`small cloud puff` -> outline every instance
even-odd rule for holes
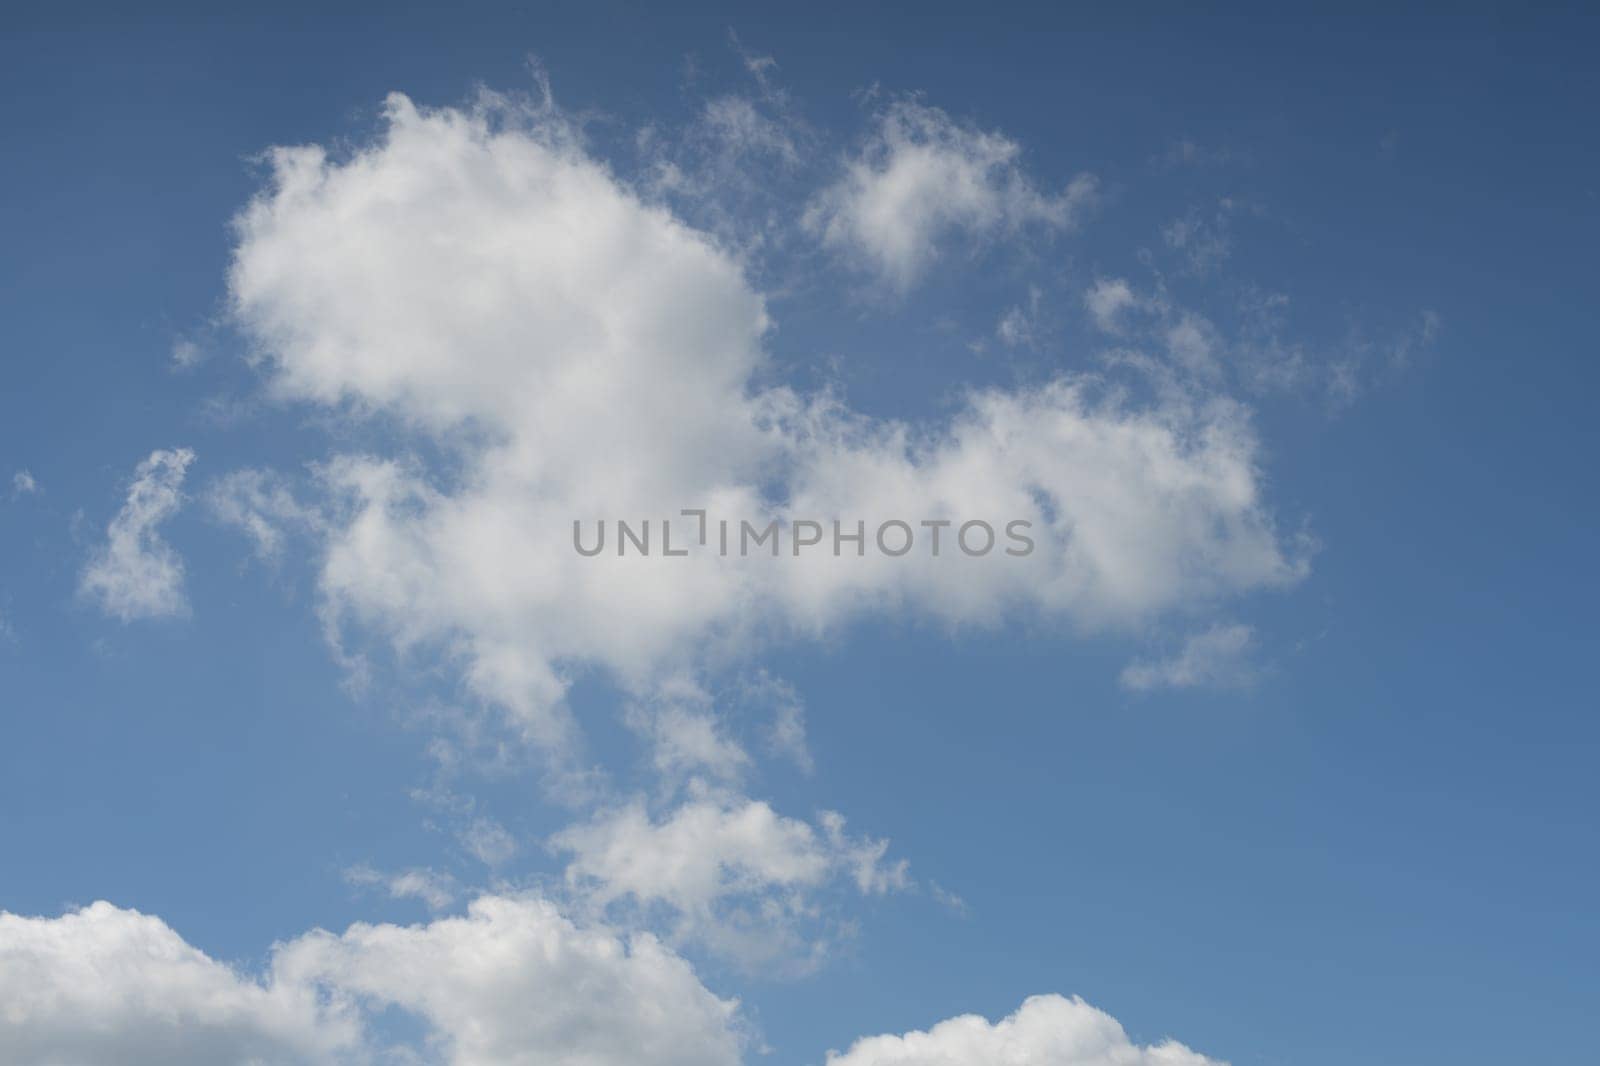
[[[187,469],[196,456],[191,449],[156,450],[137,467],[123,507],[108,526],[106,542],[93,552],[80,578],[80,594],[96,602],[105,613],[126,622],[137,619],[177,616],[187,613],[188,605],[183,588],[184,565],[176,553],[160,536],[158,527],[180,509],[183,499],[180,491]]]
[[[1164,659],[1136,661],[1124,669],[1121,676],[1123,686],[1135,691],[1147,691],[1160,688],[1243,688],[1253,684],[1259,673],[1250,658],[1256,642],[1253,627],[1237,624],[1219,624],[1189,637],[1175,655]]]
[[[858,262],[899,295],[909,291],[937,259],[944,239],[957,235],[980,241],[1029,232],[1048,232],[1071,229],[1094,198],[1097,183],[1090,175],[1077,176],[1059,193],[1042,192],[1020,166],[1021,145],[1005,136],[960,123],[940,109],[902,99],[882,110],[874,132],[860,153],[847,161],[844,176],[814,199],[804,215],[804,225],[828,248]]]

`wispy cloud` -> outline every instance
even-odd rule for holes
[[[104,612],[123,621],[181,615],[189,610],[183,586],[184,568],[180,557],[160,536],[159,527],[183,506],[181,488],[187,469],[196,457],[191,449],[157,450],[138,465],[123,506],[108,526],[105,542],[93,552],[80,577],[80,593],[97,604]]]
[[[1258,677],[1258,669],[1250,659],[1257,640],[1251,626],[1238,624],[1219,624],[1188,637],[1174,655],[1165,658],[1136,661],[1125,668],[1121,675],[1122,685],[1137,692],[1161,688],[1241,688],[1250,686]]]

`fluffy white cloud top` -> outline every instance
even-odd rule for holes
[[[894,290],[903,293],[912,288],[935,262],[945,242],[956,235],[983,242],[1032,230],[1049,232],[1071,228],[1094,194],[1095,181],[1086,175],[1074,179],[1060,194],[1041,191],[1021,168],[1021,145],[999,133],[983,131],[956,121],[943,111],[912,100],[899,100],[882,109],[873,134],[857,155],[847,160],[843,176],[808,207],[804,224],[827,246],[868,269]]]
[[[423,1020],[451,1066],[733,1066],[741,1059],[741,1038],[736,1027],[737,1004],[706,991],[687,963],[646,934],[623,940],[603,928],[579,928],[544,900],[485,896],[472,902],[465,916],[443,918],[418,926],[356,924],[341,935],[313,932],[279,948],[273,965],[280,981],[330,989],[369,1008],[395,1007]]]
[[[465,914],[410,926],[356,923],[340,935],[316,930],[275,946],[265,975],[249,976],[205,955],[159,919],[102,902],[49,919],[0,913],[0,1047],[9,1066],[334,1066],[432,1062],[459,1066],[738,1066],[753,1042],[735,1001],[718,997],[703,986],[687,962],[648,935],[621,936],[602,926],[576,924],[543,899],[489,895],[474,900]],[[1134,1045],[1116,1020],[1078,1000],[1048,995],[1030,998],[1012,1015],[993,1024],[978,1016],[953,1017],[925,1031],[867,1037],[826,1059],[834,1066],[1222,1066],[1172,1040],[1149,1047]],[[399,1036],[388,1023],[396,1010],[420,1025],[420,1035]]]
[[[187,448],[154,451],[136,469],[124,504],[108,526],[106,541],[93,552],[80,577],[80,594],[95,602],[104,612],[123,621],[185,614],[189,608],[183,587],[184,568],[181,558],[160,535],[159,526],[179,510],[183,501],[181,486],[195,453]]]
[[[269,972],[261,980],[241,974],[195,949],[159,919],[101,902],[53,919],[0,914],[0,1048],[12,1066],[303,1066],[432,1061],[458,1066],[732,1066],[740,1061],[742,1042],[736,1003],[707,992],[686,962],[645,934],[622,939],[602,927],[578,927],[543,900],[488,896],[473,901],[466,914],[414,926],[356,924],[339,936],[317,930],[275,947]],[[425,1040],[414,1046],[388,1044],[378,1015],[393,1007],[420,1021]]]
[[[261,984],[212,959],[191,946],[159,919],[100,902],[51,920],[0,913],[0,1056],[16,1066],[218,1066],[222,1064],[285,1066],[334,1061],[358,1048],[360,1034],[355,1020],[320,1003],[315,988],[276,981]]]
[[[865,611],[899,610],[959,626],[1031,611],[1082,628],[1129,626],[1234,593],[1295,581],[1304,565],[1281,541],[1262,495],[1255,437],[1244,409],[1223,400],[1174,392],[1143,402],[1093,376],[1068,376],[1032,388],[975,393],[952,420],[917,426],[860,416],[827,397],[765,386],[767,309],[730,253],[638,195],[591,155],[558,113],[485,96],[473,110],[424,110],[395,94],[377,140],[337,159],[316,146],[276,150],[271,183],[239,218],[231,287],[234,310],[279,395],[407,426],[447,460],[427,465],[407,453],[332,455],[318,467],[321,588],[333,630],[379,635],[400,650],[432,645],[456,659],[471,692],[506,711],[530,739],[559,748],[574,732],[561,702],[575,670],[599,664],[638,692],[774,636],[822,633]],[[911,205],[948,197],[967,205],[951,217],[985,227],[1068,222],[1076,199],[1039,194],[1016,169],[1016,146],[909,103],[889,109],[880,149],[861,165],[861,187],[914,229],[906,262],[922,262],[938,229],[885,190],[908,184]],[[836,557],[824,546],[804,558],[660,557],[661,519],[672,517],[678,545],[695,529],[684,508],[761,525],[773,517],[875,527],[886,519],[1031,521],[1038,549],[1025,558],[963,556],[946,528],[943,555]],[[655,524],[655,556],[577,558],[572,523],[622,518]],[[291,508],[246,484],[258,504],[239,519],[261,546],[276,543],[251,517]]]
[[[1028,998],[1015,1013],[993,1024],[974,1014],[944,1020],[928,1030],[860,1039],[846,1053],[830,1052],[827,1066],[1223,1066],[1218,1062],[1173,1041],[1143,1047],[1133,1044],[1117,1020],[1076,998],[1045,995]]]

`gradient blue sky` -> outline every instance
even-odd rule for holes
[[[1169,1037],[1234,1066],[1463,1066],[1580,1059],[1591,1043],[1599,943],[1595,697],[1595,248],[1600,239],[1594,14],[1472,6],[1457,12],[1158,6],[658,10],[654,5],[469,5],[456,9],[137,12],[72,5],[3,15],[0,340],[0,910],[47,919],[97,899],[157,916],[204,953],[258,973],[275,942],[360,921],[427,922],[428,907],[353,883],[351,871],[429,869],[455,884],[454,914],[473,893],[555,891],[565,860],[544,842],[584,813],[549,798],[541,758],[514,745],[492,766],[472,755],[450,781],[455,809],[418,795],[441,780],[433,742],[464,695],[458,662],[430,647],[383,663],[360,689],[328,643],[315,534],[266,563],[205,502],[225,474],[247,468],[303,473],[337,451],[430,450],[394,424],[271,394],[272,369],[229,313],[230,220],[268,183],[260,152],[277,144],[370,145],[391,90],[429,107],[463,106],[479,88],[534,93],[532,56],[618,181],[642,180],[641,128],[681,145],[709,99],[749,97],[802,139],[797,162],[709,196],[739,226],[783,234],[746,264],[777,328],[764,339],[774,381],[836,392],[865,416],[939,421],[968,387],[1014,388],[1103,367],[1108,349],[1145,343],[1097,331],[1084,293],[1117,278],[1212,322],[1220,361],[1298,357],[1309,370],[1283,387],[1254,387],[1229,371],[1211,388],[1248,408],[1263,504],[1310,561],[1301,581],[1204,597],[1111,629],[1028,611],[984,626],[898,611],[845,619],[819,639],[768,640],[705,681],[720,697],[764,670],[802,701],[814,773],[763,754],[741,788],[795,819],[834,809],[908,865],[905,888],[876,896],[823,885],[828,958],[801,976],[737,965],[691,938],[675,945],[717,995],[739,997],[773,1064],[809,1064],[867,1034],[908,1032],[969,1011],[999,1019],[1035,993],[1081,994],[1145,1045]],[[1099,191],[1070,230],[953,243],[911,291],[891,293],[798,221],[865,143],[888,102],[911,100],[1020,146],[1019,172],[1045,193],[1092,173]],[[112,618],[81,584],[141,460],[175,446],[196,453],[162,537],[182,561],[184,610],[171,617]],[[656,801],[616,677],[576,668],[570,698],[592,762]],[[1166,660],[1214,626],[1250,634],[1211,684],[1129,685],[1128,664]],[[515,853],[486,865],[465,840],[473,820],[502,826]],[[1032,340],[1007,345],[996,325],[1013,306],[1027,311]],[[757,752],[756,729],[719,697],[719,716]],[[198,365],[175,367],[174,348],[193,344]]]

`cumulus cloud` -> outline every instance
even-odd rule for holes
[[[734,1066],[742,1057],[735,1002],[716,997],[699,982],[688,964],[647,934],[622,939],[602,928],[579,928],[544,900],[485,896],[471,902],[466,916],[441,918],[426,925],[405,926],[356,924],[340,935],[313,932],[277,949],[273,968],[287,984],[327,988],[369,1010],[396,1008],[424,1021],[449,1064],[471,1066]]]
[[[809,204],[803,221],[824,245],[868,269],[894,290],[905,293],[919,281],[939,255],[943,241],[958,235],[981,241],[1033,231],[1050,232],[1071,228],[1094,195],[1094,179],[1080,175],[1058,194],[1041,191],[1021,167],[1021,145],[997,132],[986,132],[956,121],[939,109],[905,99],[884,108],[865,147],[846,162],[844,175]]]
[[[754,1041],[737,1003],[708,991],[685,960],[649,935],[623,936],[603,926],[577,924],[543,898],[482,895],[464,913],[410,926],[356,923],[340,934],[316,930],[275,945],[264,973],[247,974],[205,955],[158,918],[101,902],[51,919],[0,913],[0,1045],[14,1066],[362,1066],[383,1062],[438,1062],[455,1066],[739,1066]],[[1048,995],[1029,998],[1013,1015],[994,1023],[973,1015],[948,1019],[925,1031],[866,1037],[826,1059],[835,1066],[1222,1066],[1174,1041],[1136,1046],[1113,1018],[1075,998]],[[396,1037],[395,1013],[416,1024],[417,1036]]]
[[[12,499],[37,493],[39,489],[37,482],[31,473],[26,468],[15,472],[12,479]]]
[[[1130,690],[1143,691],[1161,688],[1240,688],[1249,686],[1258,676],[1251,657],[1256,641],[1252,627],[1239,624],[1218,624],[1188,637],[1178,652],[1171,657],[1133,662],[1121,673],[1121,683]]]
[[[124,505],[108,526],[106,542],[92,554],[80,578],[80,593],[96,602],[104,612],[123,621],[184,614],[189,609],[183,588],[184,567],[179,556],[159,535],[159,527],[182,506],[181,486],[195,452],[186,448],[155,451],[137,467]]]
[[[692,946],[747,965],[809,966],[841,932],[828,893],[883,894],[910,884],[884,840],[850,834],[837,812],[791,818],[740,791],[758,747],[811,769],[803,706],[791,688],[764,676],[736,696],[769,712],[748,749],[704,679],[767,641],[825,636],[864,614],[922,618],[952,629],[1022,616],[1074,630],[1128,630],[1241,593],[1294,583],[1307,563],[1276,530],[1249,410],[1192,383],[1215,374],[1224,342],[1214,326],[1116,278],[1096,282],[1084,304],[1102,331],[1147,342],[1193,379],[1176,389],[1094,373],[967,393],[941,418],[908,423],[859,414],[832,395],[770,384],[768,305],[727,243],[664,209],[593,157],[549,101],[530,109],[487,94],[474,108],[426,110],[392,95],[378,137],[347,152],[302,145],[270,153],[271,183],[236,219],[231,308],[276,396],[382,426],[391,450],[335,451],[299,482],[266,470],[239,470],[212,484],[207,506],[272,560],[296,534],[310,538],[331,639],[434,652],[458,667],[466,688],[537,744],[561,750],[576,730],[563,700],[574,678],[598,666],[623,684],[627,724],[643,740],[665,796],[609,801],[552,838],[576,921],[542,898],[483,896],[458,917],[308,934],[279,946],[259,978],[206,958],[158,920],[102,904],[52,920],[0,916],[0,1044],[46,1063],[62,1047],[75,1062],[358,1062],[386,1052],[373,1017],[398,1010],[423,1026],[427,1049],[463,1066],[738,1063],[742,1045],[737,1005],[706,990],[677,951]],[[882,110],[867,144],[809,207],[803,224],[825,246],[905,293],[951,248],[1070,228],[1093,193],[1089,178],[1047,192],[1022,169],[1020,145],[904,100]],[[921,1032],[868,1038],[828,1060],[834,1064],[1196,1066],[1212,1062],[1176,1044],[1135,1047],[1114,1020],[1078,1001],[1047,995],[999,1022],[963,1016]],[[190,450],[152,453],[82,580],[85,593],[122,618],[183,611],[182,565],[158,531],[178,506]],[[667,519],[679,544],[709,542],[686,512],[757,525],[815,520],[824,539],[905,520],[920,549],[903,558],[852,549],[774,556],[662,558]],[[754,157],[787,169],[803,156],[803,138],[757,101],[730,96],[709,103],[697,128],[709,183]],[[1192,636],[1174,657],[1131,664],[1122,676],[1129,688],[1239,683],[1249,677],[1250,627],[1220,624]],[[570,539],[574,522],[652,521],[655,556],[579,558]],[[468,801],[451,810],[460,846],[494,870],[517,854],[518,840]],[[455,882],[424,868],[389,874],[358,867],[349,879],[442,910],[453,906]],[[1034,551],[970,558],[957,537],[965,519],[1022,523]],[[994,327],[1002,344],[1036,345],[1042,318],[1036,289]],[[1212,263],[1226,249],[1195,227],[1167,232],[1171,248]]]
[[[928,425],[865,418],[827,396],[766,385],[768,308],[737,262],[714,241],[637,195],[585,152],[558,114],[486,98],[474,110],[424,110],[394,95],[378,140],[336,160],[314,146],[275,151],[272,182],[238,219],[232,306],[278,395],[350,414],[388,418],[449,459],[441,470],[407,452],[332,454],[313,469],[314,517],[277,481],[249,472],[220,485],[212,506],[270,554],[291,526],[318,537],[321,594],[337,643],[371,637],[403,653],[430,647],[459,665],[465,686],[534,742],[559,751],[576,733],[563,697],[574,675],[598,665],[623,683],[632,726],[666,788],[693,787],[677,806],[615,801],[555,838],[574,898],[611,920],[664,925],[675,944],[693,944],[750,967],[806,967],[840,932],[825,898],[841,884],[871,894],[906,884],[905,866],[886,860],[886,843],[849,836],[837,814],[802,822],[738,793],[751,757],[703,686],[702,673],[767,641],[825,634],[864,612],[897,612],[959,627],[1029,613],[1082,629],[1135,627],[1167,611],[1297,579],[1304,566],[1281,542],[1260,491],[1254,435],[1245,410],[1220,399],[1182,395],[1145,402],[1094,375],[971,393],[953,417]],[[907,520],[931,547],[912,556],[806,554],[661,557],[667,519],[678,544],[715,542],[717,519],[873,528]],[[901,112],[912,157],[951,151],[989,153],[968,176],[1001,206],[977,211],[983,227],[1067,223],[1071,197],[1044,198],[1015,169],[1015,146],[916,110]],[[658,554],[576,556],[573,523],[652,520]],[[971,559],[958,548],[958,526],[967,519],[1027,523],[1036,552]],[[765,747],[810,766],[798,700],[776,700]],[[494,867],[514,843],[489,820],[473,819],[466,845]],[[705,512],[706,532],[684,510]]]
[[[826,396],[762,386],[769,313],[733,258],[663,209],[644,203],[585,153],[558,116],[488,98],[473,110],[424,110],[391,96],[382,137],[343,160],[310,146],[273,152],[274,181],[238,219],[232,306],[279,395],[348,412],[391,416],[451,454],[449,476],[404,455],[337,454],[318,465],[322,593],[333,630],[385,638],[398,650],[434,645],[457,660],[469,691],[505,712],[529,740],[558,750],[575,731],[562,701],[574,670],[601,665],[637,694],[765,640],[822,633],[863,612],[900,610],[954,624],[988,623],[1025,610],[1088,629],[1127,626],[1199,600],[1295,581],[1304,566],[1280,541],[1260,489],[1254,432],[1242,407],[1192,396],[1141,404],[1099,377],[1068,377],[1027,389],[974,392],[954,419],[925,426],[863,418]],[[663,519],[680,546],[698,530],[683,508],[757,525],[800,518],[873,530],[887,520],[1030,522],[1038,549],[1026,557],[966,558],[945,527],[943,555],[789,556],[660,558]],[[889,143],[922,156],[977,151],[984,162],[969,174],[1006,219],[1068,219],[1071,199],[1042,197],[1014,169],[1015,146],[910,105],[894,108]],[[576,557],[573,522],[653,520],[657,555]],[[282,509],[249,486],[250,515]],[[243,517],[259,544],[273,537]]]
[[[194,948],[159,919],[100,902],[51,920],[0,913],[0,1044],[7,1062],[22,1066],[216,1066],[220,1064],[287,1066],[336,1061],[359,1048],[359,1030],[354,1019],[321,1003],[314,987],[273,979],[263,982],[239,973]]]
[[[1015,1013],[993,1024],[978,1015],[966,1015],[942,1021],[929,1030],[863,1038],[844,1053],[830,1052],[827,1066],[1047,1066],[1223,1066],[1173,1040],[1147,1047],[1133,1044],[1117,1020],[1078,999],[1046,994],[1028,998]]]
[[[823,812],[819,827],[779,814],[765,803],[703,787],[659,820],[639,800],[601,813],[552,837],[551,847],[572,857],[566,873],[568,884],[588,903],[614,915],[666,918],[675,942],[698,944],[747,967],[807,968],[820,961],[829,941],[816,893],[835,879],[847,879],[862,893],[879,894],[906,886],[905,864],[885,861],[887,841],[850,837],[839,814]]]
[[[316,930],[275,947],[267,974],[252,978],[206,956],[158,919],[101,903],[51,919],[0,914],[0,1047],[15,1066],[341,1066],[387,1061],[439,1061],[459,1066],[729,1066],[740,1062],[743,1039],[736,1003],[709,993],[687,963],[647,935],[622,938],[603,928],[578,926],[542,899],[482,896],[463,915],[412,926],[356,924],[340,935]],[[386,1047],[376,1016],[391,1009],[405,1013],[421,1024],[425,1039],[414,1046]]]

